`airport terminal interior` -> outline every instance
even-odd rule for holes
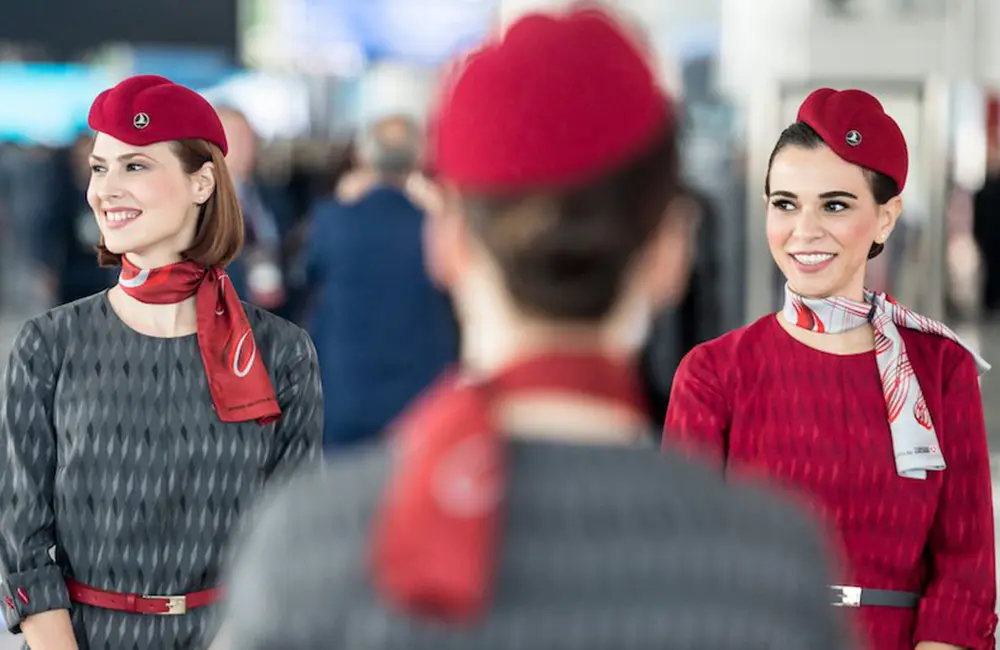
[[[900,125],[909,144],[910,170],[900,223],[883,253],[868,268],[868,284],[931,318],[942,320],[971,342],[995,368],[980,380],[996,483],[1000,486],[1000,292],[1000,248],[1000,37],[1000,0],[610,0],[606,3],[636,23],[656,59],[661,80],[680,109],[685,182],[700,199],[693,274],[695,340],[711,338],[779,309],[782,283],[765,240],[763,185],[771,147],[804,98],[817,87],[861,88],[877,96]],[[132,36],[118,3],[63,0],[68,18],[76,5],[92,6],[93,38],[67,49],[50,36],[41,17],[24,7],[0,10],[0,360],[6,359],[14,336],[24,320],[82,292],[97,292],[117,281],[114,275],[95,274],[87,254],[99,234],[84,200],[87,109],[97,91],[132,73],[157,73],[192,86],[217,106],[232,107],[246,117],[250,173],[279,200],[281,217],[290,223],[276,244],[288,261],[287,281],[294,279],[294,257],[313,204],[327,197],[353,165],[354,135],[367,123],[386,115],[405,114],[424,121],[430,109],[435,85],[446,61],[527,11],[568,5],[560,0],[232,0],[223,15],[205,13],[203,21],[218,20],[219,39],[191,31],[193,42],[185,42],[184,17],[163,19],[164,38]],[[284,287],[283,316],[306,321],[309,304],[292,304],[298,288]],[[17,648],[19,641],[0,630],[0,650]],[[657,326],[671,327],[680,316],[663,312]],[[175,2],[177,13],[205,3],[185,2]],[[676,363],[681,351],[664,353],[665,364]],[[116,18],[113,34],[99,11]],[[254,289],[268,307],[272,292]],[[150,0],[128,3],[153,12]],[[49,10],[50,20],[60,22],[61,10]]]

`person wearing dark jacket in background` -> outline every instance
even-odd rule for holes
[[[989,154],[987,168],[987,176],[983,186],[974,196],[974,237],[980,250],[983,269],[984,286],[982,295],[983,307],[987,314],[994,315],[1000,314],[1000,152],[994,149]]]
[[[357,140],[358,168],[343,177],[336,197],[322,202],[313,209],[304,262],[312,303],[307,327],[316,343],[326,399],[324,445],[328,450],[373,440],[393,418],[449,364],[458,357],[458,336],[450,301],[430,280],[424,268],[422,237],[425,215],[422,204],[407,188],[420,162],[423,135],[413,121],[403,116],[386,116],[363,129]]]

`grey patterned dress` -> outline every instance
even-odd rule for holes
[[[489,616],[476,626],[454,628],[402,616],[381,604],[368,579],[369,528],[389,470],[389,457],[381,447],[335,457],[320,473],[300,477],[264,508],[253,533],[241,546],[231,580],[225,619],[233,650],[840,650],[850,647],[836,609],[829,606],[827,562],[816,530],[794,511],[755,489],[726,486],[715,474],[649,448],[604,447],[520,440],[511,442],[499,581]]]
[[[244,306],[284,415],[276,424],[224,423],[216,418],[195,336],[167,339],[144,336],[127,327],[111,308],[105,292],[50,311],[27,322],[17,335],[6,372],[0,407],[0,567],[3,579],[1,604],[8,628],[17,633],[23,617],[50,609],[70,609],[80,650],[184,650],[204,647],[213,631],[213,607],[198,608],[178,617],[131,614],[70,603],[63,576],[97,588],[119,592],[161,595],[184,594],[221,585],[220,568],[230,534],[266,484],[314,459],[321,453],[322,397],[317,362],[311,341],[300,328],[253,306]]]

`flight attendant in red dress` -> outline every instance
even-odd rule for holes
[[[848,607],[873,650],[995,649],[996,587],[992,496],[986,435],[978,377],[990,367],[943,325],[915,313],[862,285],[867,261],[880,253],[898,218],[909,162],[903,133],[877,100],[863,91],[819,89],[804,100],[795,123],[783,132],[770,158],[766,187],[768,247],[787,280],[783,310],[693,349],[678,368],[665,423],[665,444],[699,450],[722,462],[728,472],[765,477],[799,493],[840,536],[847,569],[843,583],[832,588],[833,604]]]

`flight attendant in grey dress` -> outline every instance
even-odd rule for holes
[[[211,632],[212,606],[223,594],[220,566],[230,535],[264,487],[318,457],[321,443],[322,397],[314,348],[302,329],[239,300],[222,268],[239,252],[243,237],[243,221],[224,157],[227,145],[220,119],[202,96],[159,76],[131,77],[96,97],[88,121],[95,132],[88,200],[103,236],[98,251],[101,264],[122,266],[118,285],[110,290],[52,310],[26,322],[17,335],[5,374],[0,409],[0,604],[8,629],[22,634],[31,650],[175,650],[205,647]]]
[[[292,482],[262,513],[235,564],[221,646],[237,650],[805,650],[831,650],[847,647],[828,595],[828,577],[818,533],[793,511],[751,489],[728,488],[710,471],[654,452],[634,357],[649,304],[679,296],[689,232],[671,206],[679,190],[672,113],[644,57],[619,26],[598,10],[579,9],[562,16],[530,15],[513,24],[502,39],[488,42],[448,78],[433,131],[433,161],[446,188],[443,211],[428,223],[429,266],[456,300],[464,344],[462,365],[446,375],[403,416],[389,448],[374,448],[331,459],[324,470]]]

